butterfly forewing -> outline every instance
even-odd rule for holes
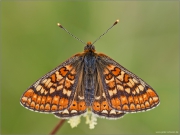
[[[159,103],[159,98],[155,91],[146,83],[141,79],[123,67],[113,60],[107,56],[102,54],[98,54],[101,60],[97,62],[104,68],[102,75],[103,74],[102,78],[105,80],[102,80],[102,81],[109,106],[117,111],[128,112],[138,112],[150,109],[158,105]]]
[[[23,106],[29,109],[34,111],[45,112],[57,112],[62,111],[70,107],[71,104],[73,100],[75,91],[78,81],[78,75],[79,66],[81,65],[82,61],[81,61],[79,56],[74,56],[68,60],[63,63],[59,66],[47,74],[37,81],[26,91],[25,92],[22,96],[20,101]]]

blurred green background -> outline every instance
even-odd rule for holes
[[[67,121],[58,132],[60,134],[153,134],[165,132],[168,133],[172,132],[179,133],[179,53],[179,1],[98,1],[100,2],[92,1],[87,2],[79,1],[25,1],[1,1],[1,51],[0,49],[1,58],[1,134],[48,134],[54,127],[58,123],[59,119],[50,114],[49,115],[30,111],[22,107],[19,102],[21,96],[26,89],[39,78],[76,53],[83,51],[84,45],[73,38],[61,29],[56,26],[57,22],[61,23],[65,28],[85,42],[89,41],[93,41],[97,38],[118,19],[120,20],[119,24],[115,27],[95,44],[97,52],[103,52],[140,77],[153,87],[159,95],[161,103],[157,108],[143,113],[129,114],[122,119],[114,120],[110,120],[98,118],[98,123],[92,131],[86,124],[84,118],[78,127],[72,129]]]

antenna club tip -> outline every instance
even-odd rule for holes
[[[115,21],[114,25],[116,25],[119,21],[119,19]]]
[[[57,26],[61,28],[62,28],[62,25],[59,23],[57,23]]]

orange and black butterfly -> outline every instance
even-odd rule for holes
[[[124,114],[145,111],[151,109],[155,107],[159,104],[159,98],[157,94],[152,87],[145,82],[112,59],[104,54],[95,52],[95,48],[93,44],[97,41],[97,39],[94,43],[88,42],[84,48],[84,52],[76,54],[42,77],[38,80],[25,91],[20,100],[21,104],[25,107],[33,111],[47,113],[52,113],[61,118],[68,118],[79,115],[84,114],[87,110],[91,110],[94,114],[108,118],[118,118],[123,116]],[[105,33],[101,35],[98,39],[103,35],[108,32],[108,30],[118,23],[118,19]],[[58,26],[66,31],[71,35],[62,25],[58,24]]]

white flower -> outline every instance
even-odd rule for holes
[[[81,119],[80,121],[80,116],[76,116],[71,118],[68,120],[68,123],[70,123],[70,125],[72,128],[77,127],[77,125],[80,123]]]
[[[89,128],[92,129],[94,129],[96,124],[97,124],[97,118],[89,109],[88,112],[83,116],[86,117],[86,124],[89,124]],[[90,119],[90,117],[91,117],[91,118]]]
[[[89,124],[89,128],[92,129],[94,129],[96,124],[97,124],[97,117],[93,114],[91,110],[88,110],[87,113],[86,113],[83,115],[86,119],[86,124]],[[77,127],[77,126],[80,122],[81,121],[80,118],[82,116],[75,116],[71,118],[68,120],[68,123],[70,123],[70,125],[72,128]]]

